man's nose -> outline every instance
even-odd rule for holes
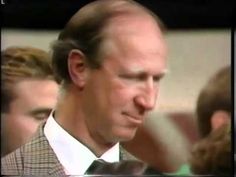
[[[139,95],[136,96],[135,101],[137,105],[141,107],[144,111],[150,111],[154,109],[156,102],[157,92],[158,88],[154,86],[154,84],[153,80],[151,80],[146,83],[144,88]]]

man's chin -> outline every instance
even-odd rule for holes
[[[132,130],[126,131],[121,133],[119,137],[119,142],[124,142],[132,140],[135,136],[136,132],[136,129],[134,130],[130,131]]]

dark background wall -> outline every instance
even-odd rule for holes
[[[225,28],[230,28],[233,23],[233,14],[234,0],[136,0],[140,3],[148,7],[160,16],[169,29],[186,29]],[[19,28],[42,29],[62,29],[65,23],[79,8],[92,0],[29,0],[0,0],[6,3],[1,5],[2,13],[2,27],[7,28]]]

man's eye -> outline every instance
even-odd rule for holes
[[[40,121],[43,120],[47,119],[50,113],[36,113],[38,114],[34,114],[33,116],[35,119]]]
[[[40,121],[44,120],[48,118],[51,112],[51,109],[47,108],[43,108],[39,109],[34,109],[29,112],[28,115],[34,118],[35,120]]]
[[[159,82],[160,81],[162,77],[156,76],[154,76],[153,79],[154,82]]]
[[[124,79],[132,80],[136,80],[138,78],[134,76],[123,76]]]

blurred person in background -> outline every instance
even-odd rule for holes
[[[55,82],[51,65],[51,60],[49,54],[43,50],[31,47],[21,47],[17,46],[15,47],[9,47],[1,52],[1,124],[1,157],[15,150],[22,145],[29,141],[33,134],[36,132],[38,125],[47,119],[51,110],[55,105],[58,92],[58,84]]]
[[[232,119],[231,118],[232,107],[231,88],[231,70],[230,66],[228,66],[221,69],[213,76],[212,76],[205,86],[201,91],[198,98],[197,103],[196,112],[197,116],[197,120],[200,136],[203,138],[209,135],[211,131],[212,131],[220,127],[224,124],[230,123]]]
[[[217,128],[210,132],[210,134],[202,139],[197,143],[195,145],[192,152],[192,156],[190,162],[191,170],[193,174],[202,175],[224,176],[232,176],[233,174],[232,152],[231,128],[231,124],[223,124],[223,125]]]
[[[179,170],[176,174],[185,175],[195,174],[206,175],[213,175],[222,176],[232,174],[232,164],[231,159],[232,153],[231,144],[231,120],[232,122],[231,113],[232,109],[231,86],[231,66],[225,66],[220,69],[209,79],[205,85],[201,90],[198,96],[196,107],[196,114],[198,131],[200,136],[200,140],[193,147],[191,154],[190,160],[190,164],[184,165],[184,171]]]
[[[197,105],[196,110],[198,126],[200,135],[202,139],[197,143],[193,149],[191,160],[191,171],[196,174],[204,174],[219,175],[219,176],[232,174],[231,153],[232,153],[231,144],[231,122],[232,120],[231,115],[232,109],[231,86],[231,69],[229,65],[220,69],[216,74],[211,77],[207,83],[203,88],[200,93],[197,101]],[[223,126],[226,128],[221,128]]]

